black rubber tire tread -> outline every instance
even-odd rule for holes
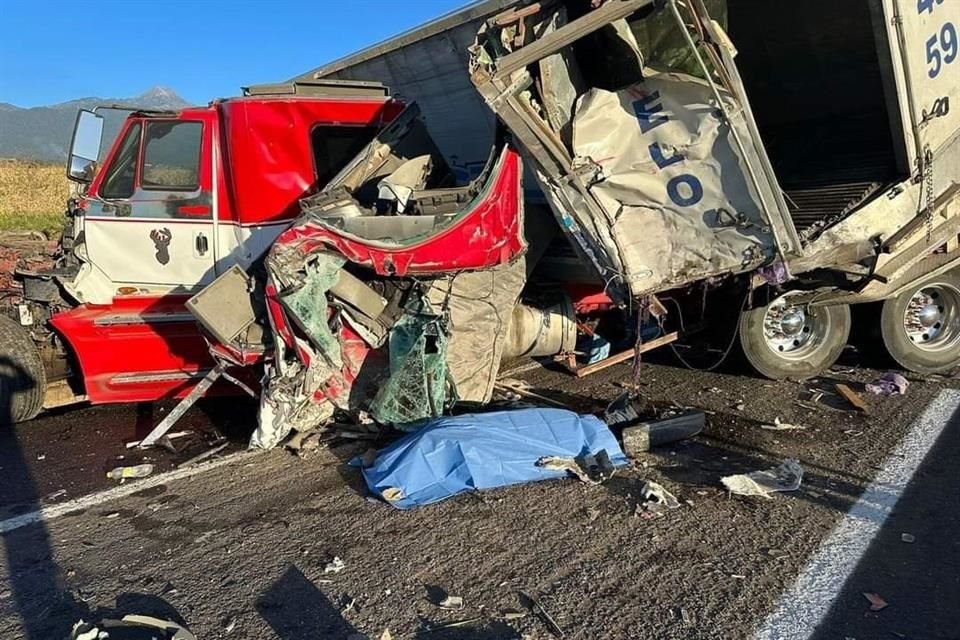
[[[46,386],[45,371],[38,349],[27,331],[13,319],[8,316],[0,314],[0,426],[23,422],[33,418],[42,410]]]
[[[880,318],[880,331],[885,348],[893,360],[906,370],[922,374],[934,374],[949,371],[960,366],[960,342],[941,352],[924,351],[916,347],[903,332],[902,319],[909,301],[914,293],[928,284],[936,282],[946,282],[960,290],[960,272],[953,270],[927,279],[911,287],[898,296],[884,301]]]
[[[820,375],[836,362],[846,346],[849,337],[852,321],[849,305],[836,305],[812,309],[816,313],[825,313],[830,315],[831,333],[825,336],[823,343],[805,359],[795,361],[778,357],[765,343],[763,332],[763,321],[767,307],[760,307],[741,313],[738,333],[742,354],[753,369],[762,376],[772,379],[793,379],[802,380]]]

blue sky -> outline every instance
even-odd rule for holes
[[[202,104],[216,97],[237,95],[241,85],[280,81],[384,39],[466,4],[465,0],[107,0],[0,0],[0,101],[23,107],[40,106],[88,96],[109,98],[134,96],[157,84],[172,88],[189,101]]]

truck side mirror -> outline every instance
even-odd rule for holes
[[[103,117],[90,110],[80,110],[76,119],[68,157],[67,172],[68,179],[86,184],[92,181],[96,171],[96,166],[99,155],[103,129]]]

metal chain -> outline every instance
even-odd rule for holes
[[[935,203],[933,163],[933,155],[929,146],[925,146],[922,171],[923,173],[923,188],[925,192],[925,204],[926,208],[925,217],[925,222],[927,234],[926,240],[928,244],[931,240],[934,221],[934,209]]]

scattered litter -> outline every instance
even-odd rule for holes
[[[505,610],[501,612],[500,616],[503,620],[510,621],[515,620],[522,619],[526,617],[527,613],[522,611],[516,610]]]
[[[353,610],[356,604],[356,599],[348,594],[343,594],[340,599],[340,613],[347,613]]]
[[[870,603],[870,611],[879,611],[887,607],[888,604],[882,597],[875,593],[869,592],[864,592],[863,595]]]
[[[236,618],[231,616],[231,617],[225,620],[223,625],[223,629],[225,634],[229,634],[233,632],[236,626]]]
[[[545,457],[571,458],[587,454],[596,455],[605,450],[613,467],[625,466],[628,462],[612,432],[596,417],[559,409],[533,408],[444,417],[429,420],[418,430],[396,441],[381,451],[372,465],[361,470],[368,488],[396,508],[405,509],[436,502],[465,492],[566,477],[567,472],[537,466],[537,461]],[[361,466],[361,460],[355,459],[351,464]]]
[[[105,514],[104,517],[108,519],[114,519],[119,517],[121,512],[117,511],[113,511]]]
[[[645,511],[660,516],[664,515],[670,510],[679,508],[680,504],[676,497],[669,492],[661,485],[655,482],[647,481],[643,486],[640,493],[642,501],[639,506]]]
[[[44,453],[38,453],[36,457],[37,461],[44,461],[46,458],[46,454]]]
[[[622,428],[622,440],[625,453],[632,458],[654,447],[694,436],[701,432],[705,423],[705,412],[701,410],[682,410],[677,414],[657,420],[642,420],[639,406],[643,402],[628,392],[620,395],[607,406],[603,419],[613,428]]]
[[[131,466],[117,467],[106,474],[107,478],[122,481],[129,479],[149,477],[154,471],[154,464],[139,464],[141,465]]]
[[[46,501],[52,501],[64,496],[68,493],[66,489],[60,489],[47,495],[44,499]]]
[[[536,466],[551,470],[567,471],[585,483],[590,484],[599,484],[613,476],[616,470],[604,449],[594,455],[588,454],[571,458],[564,458],[551,456],[543,457],[536,462]]]
[[[387,629],[389,628],[385,629],[381,635],[379,640],[393,640],[393,637],[389,629]]]
[[[901,536],[901,541],[905,543],[914,543],[916,539],[915,536],[909,533],[902,533]]]
[[[179,431],[177,432],[170,433],[163,436],[168,440],[172,440],[182,438],[193,434],[196,432],[188,431]],[[128,449],[138,447],[142,441],[139,440],[135,441],[126,443],[125,447]]]
[[[589,521],[593,522],[600,516],[601,512],[599,509],[592,507],[587,509],[586,514]]]
[[[219,445],[197,455],[177,465],[180,468],[187,467],[198,463],[217,454],[225,449],[229,446],[228,441]]]
[[[807,427],[800,425],[781,422],[780,417],[776,417],[773,424],[761,424],[761,429],[776,431],[799,430],[803,430]]]
[[[746,406],[744,402],[740,402],[736,404],[734,408],[739,412],[745,411],[746,407]]]
[[[464,607],[463,597],[447,595],[437,604],[440,608],[452,610],[462,610]]]
[[[721,482],[731,493],[748,496],[759,496],[770,498],[770,493],[794,491],[800,488],[804,470],[796,459],[788,459],[778,466],[774,468],[762,471],[755,471],[748,474],[740,474],[722,477]]]
[[[865,389],[872,394],[888,396],[895,395],[905,395],[909,384],[908,380],[900,374],[895,372],[887,372],[882,375],[876,380],[865,385]]]
[[[474,617],[471,618],[430,625],[426,630],[427,632],[431,632],[454,628],[463,627],[483,621],[483,617]]]
[[[860,395],[848,386],[844,384],[837,384],[835,387],[838,393],[852,405],[856,408],[864,413],[869,413],[869,407],[860,396]]]
[[[501,379],[494,384],[495,388],[515,394],[518,396],[540,401],[547,404],[564,409],[571,408],[566,404],[529,390],[529,385],[523,382],[511,379]]]
[[[148,637],[158,640],[197,640],[195,636],[186,629],[174,622],[141,615],[126,615],[121,620],[109,619],[104,619],[94,625],[81,620],[74,625],[69,640],[119,640]]]
[[[692,617],[688,611],[688,610],[684,608],[680,608],[679,612],[681,620],[685,626],[693,626],[694,622]]]
[[[519,591],[520,596],[526,601],[525,605],[542,619],[547,626],[551,633],[560,638],[564,637],[563,631],[549,613],[538,600],[525,591]]]
[[[332,560],[325,565],[324,570],[324,574],[332,573],[337,574],[343,570],[346,565],[339,557],[335,556]]]

